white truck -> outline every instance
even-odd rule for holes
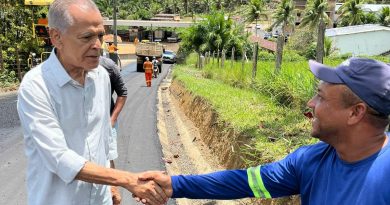
[[[145,58],[148,57],[150,61],[152,61],[154,56],[158,61],[158,66],[160,74],[161,72],[162,60],[162,56],[164,48],[165,47],[161,44],[157,42],[142,42],[137,44],[136,48],[137,64],[137,72],[144,72],[143,67],[143,63],[145,62]]]

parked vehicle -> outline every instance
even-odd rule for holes
[[[153,59],[155,56],[158,61],[158,65],[159,71],[161,74],[161,60],[163,53],[163,45],[159,43],[155,42],[142,42],[138,44],[137,44],[136,48],[137,64],[137,72],[144,72],[143,67],[143,63],[145,62],[145,58],[148,57],[149,59]]]
[[[154,42],[160,42],[164,39],[165,35],[165,32],[162,30],[158,30],[154,31]]]
[[[169,50],[165,50],[162,56],[162,59],[163,63],[176,63],[176,55],[173,51]]]
[[[167,40],[167,42],[171,43],[175,43],[178,42],[178,38],[176,37],[168,37]]]
[[[273,36],[269,33],[265,33],[264,35],[264,39],[269,39]]]

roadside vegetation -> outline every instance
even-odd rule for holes
[[[213,68],[212,64],[203,70],[193,68],[195,61],[195,56],[191,56],[187,61],[186,65],[177,66],[174,71],[174,79],[180,81],[193,95],[201,97],[208,101],[218,114],[220,123],[230,125],[225,129],[233,128],[236,133],[245,135],[251,138],[250,142],[242,148],[245,155],[251,157],[243,159],[246,166],[252,166],[280,159],[297,147],[305,144],[309,144],[316,141],[309,137],[309,122],[304,116],[300,109],[291,109],[286,106],[281,105],[274,99],[269,97],[269,93],[263,92],[259,92],[261,78],[258,77],[259,87],[250,89],[251,67],[247,66],[243,72],[239,67],[225,69],[217,68]],[[241,86],[234,86],[238,79],[246,80],[248,84],[241,84]],[[273,71],[273,65],[266,70]],[[220,75],[224,71],[231,74]]]
[[[214,52],[216,59],[221,59],[223,54],[227,57],[236,57],[247,56],[252,57],[253,53],[255,58],[260,57],[258,47],[247,39],[251,33],[245,31],[245,24],[258,23],[270,26],[265,30],[269,31],[276,27],[281,27],[282,29],[279,35],[275,60],[275,70],[279,71],[283,62],[282,58],[286,50],[294,50],[302,56],[316,59],[320,62],[328,55],[326,51],[332,51],[331,46],[324,37],[325,24],[329,23],[325,10],[332,6],[321,0],[309,0],[305,11],[301,11],[303,19],[303,24],[309,26],[302,35],[306,41],[302,42],[297,36],[300,30],[305,30],[302,26],[293,29],[294,19],[297,11],[292,0],[251,0],[247,1],[231,0],[222,1],[218,0],[197,1],[191,0],[152,0],[144,1],[138,0],[132,1],[116,0],[117,19],[140,19],[147,20],[159,13],[178,14],[184,19],[190,19],[198,21],[200,19],[209,19],[212,24],[202,24],[198,27],[184,30],[172,29],[183,38],[192,39],[186,48],[181,49],[182,56],[186,56],[189,52],[194,50],[199,54],[198,67],[200,56],[208,52],[210,55]],[[33,36],[32,25],[43,14],[47,14],[48,6],[25,6],[23,0],[8,1],[10,0],[0,1],[0,89],[7,90],[16,88],[25,73],[29,70],[28,59],[40,58],[40,54],[44,51],[50,51],[50,48],[44,48],[42,40]],[[387,4],[389,0],[384,1],[374,0],[365,1],[357,0],[341,0],[344,4],[337,12],[340,16],[336,23],[339,26],[354,25],[370,23],[376,23],[386,26],[390,25],[390,11],[387,6],[379,12],[362,12],[362,3],[378,3]],[[112,19],[114,9],[113,0],[94,0],[104,17]],[[283,41],[287,28],[294,30],[294,34],[289,36],[289,41],[286,45]],[[252,67],[252,79],[256,77],[258,65]],[[192,35],[191,31],[202,31],[208,35]],[[295,48],[292,42],[294,38],[302,44],[296,43]],[[240,23],[236,24],[237,17],[242,18]],[[195,47],[191,48],[191,42]],[[185,47],[185,42],[181,47]],[[253,61],[255,65],[257,60]],[[299,45],[302,49],[298,49]]]
[[[311,98],[315,91],[317,83],[310,71],[307,60],[303,58],[291,58],[287,53],[280,73],[274,73],[274,59],[264,59],[259,62],[258,74],[253,82],[251,75],[252,64],[248,62],[242,68],[242,62],[238,61],[232,63],[228,60],[225,68],[218,67],[216,59],[212,59],[202,68],[196,68],[197,54],[193,53],[186,59],[185,63],[174,67],[174,79],[179,81],[194,95],[205,99],[216,111],[219,117],[219,123],[229,125],[226,129],[232,128],[239,134],[251,137],[250,143],[242,147],[243,152],[249,157],[243,159],[246,166],[252,166],[281,159],[286,155],[300,146],[315,143],[317,140],[310,137],[311,123],[303,114],[308,111],[305,103]],[[331,66],[339,65],[346,58],[342,56],[337,58],[325,58],[324,63]],[[383,57],[371,57],[384,61],[389,61]]]
[[[330,66],[336,66],[351,56],[351,54],[339,55],[333,47],[332,42],[324,36],[324,26],[328,21],[325,11],[326,1],[314,0],[307,9],[311,15],[303,16],[303,26],[298,27],[287,43],[286,47],[279,41],[278,51],[274,53],[263,50],[257,52],[256,43],[251,42],[247,38],[236,38],[245,35],[223,11],[214,11],[182,33],[182,40],[179,55],[182,63],[174,69],[174,78],[194,95],[205,99],[218,114],[220,124],[229,126],[225,129],[232,129],[239,135],[249,136],[250,140],[247,144],[241,147],[244,154],[243,159],[247,167],[273,161],[280,159],[298,147],[316,142],[317,140],[310,137],[311,123],[304,115],[308,110],[306,103],[315,94],[317,83],[309,69],[308,59],[316,59]],[[274,25],[290,25],[292,20],[287,17],[291,14],[291,2],[283,1],[274,17],[277,21]],[[390,60],[386,57],[378,56],[370,57],[386,62]],[[257,9],[250,8],[247,12],[258,13]],[[249,3],[258,5],[260,0],[253,0]],[[261,16],[253,16],[252,19],[257,19]]]

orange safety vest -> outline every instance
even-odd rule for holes
[[[108,48],[109,53],[113,53],[117,50],[118,50],[116,46],[113,44],[111,45],[109,45]]]
[[[38,19],[38,22],[36,23],[43,25],[48,25],[48,19],[46,18],[42,18]]]
[[[153,73],[153,64],[149,61],[145,61],[143,67],[145,71],[145,73]]]

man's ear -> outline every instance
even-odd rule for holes
[[[366,105],[363,103],[359,103],[351,107],[350,116],[349,114],[348,122],[346,122],[350,125],[355,124],[362,120],[365,115],[367,112],[367,105]]]
[[[50,28],[49,30],[49,34],[51,39],[51,41],[54,46],[55,47],[59,49],[63,48],[62,47],[61,32],[59,30],[54,28]]]

